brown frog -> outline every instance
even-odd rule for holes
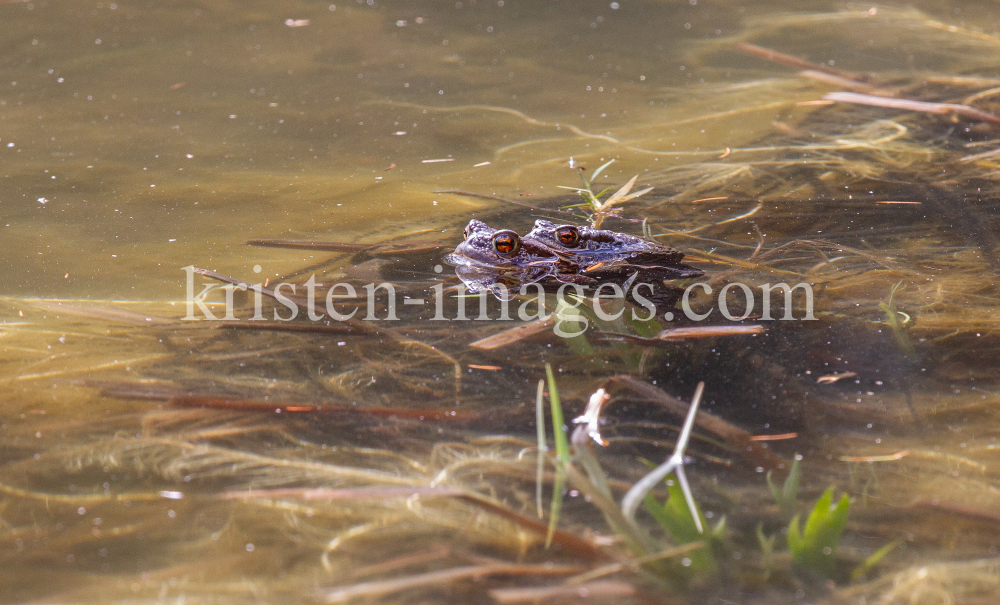
[[[650,240],[616,232],[569,225],[558,225],[542,220],[536,221],[534,229],[523,237],[510,230],[495,230],[479,220],[471,220],[465,230],[465,239],[446,260],[456,266],[456,273],[473,293],[488,288],[501,298],[508,298],[524,284],[539,283],[546,289],[555,289],[567,283],[589,286],[611,283],[627,289],[633,283],[661,284],[665,280],[703,275],[702,270],[682,264],[683,253]],[[663,303],[668,305],[675,289],[667,289]]]
[[[578,272],[578,266],[565,255],[540,243],[525,241],[514,231],[493,229],[481,221],[472,219],[463,232],[464,239],[452,253],[445,257],[446,261],[456,267],[456,273],[472,293],[489,288],[498,298],[509,299],[522,285],[551,280],[555,276],[565,273],[571,277]]]
[[[449,262],[457,266],[470,265],[512,270],[534,267],[547,269],[560,262],[560,254],[556,251],[540,242],[524,241],[515,231],[493,229],[481,221],[473,219],[468,224],[463,233],[463,240],[457,247],[454,252],[446,257]]]
[[[570,258],[580,267],[579,274],[604,282],[612,280],[623,274],[631,275],[639,270],[641,281],[658,281],[701,276],[704,271],[681,263],[685,255],[680,251],[648,239],[618,232],[568,224],[558,225],[546,220],[539,219],[524,237],[523,241],[548,248],[563,258]]]

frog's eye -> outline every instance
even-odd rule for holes
[[[492,239],[492,244],[495,251],[501,256],[510,257],[515,255],[520,250],[521,244],[520,238],[515,232],[506,230],[497,232]]]
[[[567,225],[557,228],[555,232],[556,237],[560,244],[569,247],[574,247],[580,242],[580,235],[578,230],[576,227]]]
[[[466,226],[463,232],[463,239],[466,240],[469,238],[471,232],[470,227],[471,226]]]

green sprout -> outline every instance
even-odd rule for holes
[[[772,495],[779,507],[780,512],[783,518],[790,518],[794,515],[797,504],[797,495],[801,474],[801,469],[797,455],[793,462],[789,473],[780,489],[777,486],[772,480],[772,472],[768,471],[766,478],[767,485]]]
[[[704,389],[704,382],[699,382],[681,432],[676,443],[674,452],[669,459],[642,478],[628,491],[622,501],[622,511],[626,519],[634,523],[636,511],[640,502],[644,500],[647,494],[670,474],[676,474],[676,479],[686,503],[690,514],[699,534],[705,531],[683,468],[684,462],[684,455]]]
[[[705,540],[703,529],[707,524],[707,520],[695,503],[693,511],[689,509],[684,492],[676,475],[671,475],[666,480],[668,491],[668,497],[661,505],[651,493],[646,495],[644,499],[645,508],[671,537],[676,544],[683,545]],[[692,551],[688,556],[691,570],[709,572],[715,571],[716,563],[711,550],[707,546]],[[725,530],[724,518],[713,528],[708,537],[719,538]]]
[[[777,536],[773,534],[769,536],[765,536],[763,529],[763,523],[758,523],[756,530],[756,534],[761,550],[761,564],[764,572],[763,581],[765,582],[769,579],[775,564],[774,544]]]
[[[912,342],[906,329],[906,325],[911,321],[911,317],[907,314],[897,310],[895,306],[894,296],[902,284],[900,281],[892,288],[888,302],[880,302],[879,307],[886,315],[885,323],[890,327],[894,339],[902,352],[907,356],[911,358],[915,356],[915,350]]]
[[[858,582],[865,576],[890,552],[902,542],[899,539],[885,545],[870,555],[856,568],[851,573],[851,582]]]
[[[585,199],[585,203],[566,206],[563,208],[588,207],[595,211],[600,208],[602,204],[600,198],[611,189],[607,188],[598,193],[594,193],[592,189],[592,184],[603,171],[615,161],[612,159],[602,165],[594,171],[589,180],[584,176],[582,167],[577,169],[584,186],[579,188],[559,186],[559,188],[567,189],[578,193]]]
[[[849,509],[849,497],[845,494],[834,506],[832,502],[834,488],[830,487],[820,497],[806,521],[804,529],[800,531],[799,516],[794,517],[788,527],[787,541],[794,562],[804,568],[818,572],[828,578],[832,576],[835,561],[834,552],[839,542],[846,523]]]
[[[618,211],[612,206],[629,201],[649,192],[653,188],[648,188],[634,193],[630,193],[639,175],[634,177],[619,190],[604,201],[600,200],[611,188],[607,188],[595,194],[592,188],[592,184],[601,173],[614,162],[613,158],[594,171],[589,180],[583,174],[582,169],[578,169],[584,187],[566,187],[560,186],[560,188],[575,191],[584,198],[585,203],[576,205],[566,206],[566,208],[577,207],[588,207],[593,212],[589,218],[594,228],[600,228],[604,219],[614,215]]]

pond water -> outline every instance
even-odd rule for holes
[[[996,602],[1000,594],[998,359],[996,185],[999,176],[1000,26],[991,2],[914,3],[522,0],[283,2],[0,1],[0,260],[5,268],[0,327],[0,600],[13,603],[496,602],[939,604]],[[674,285],[706,284],[652,319],[599,318],[590,301],[581,307],[587,331],[568,339],[553,330],[583,326],[554,296],[510,300],[508,321],[495,297],[460,297],[455,269],[446,262],[471,218],[525,235],[537,218],[647,236],[686,253],[684,262],[705,272]],[[702,534],[673,475],[631,519],[619,508],[633,484],[672,454],[690,402],[700,382],[706,383],[684,467]],[[553,446],[552,398],[556,384],[568,433],[599,387],[612,396],[599,417],[600,445],[582,431],[567,452]],[[265,295],[282,282],[302,298],[312,277],[318,305],[221,287],[254,283]],[[612,196],[636,176],[631,198],[596,212],[574,188]],[[769,312],[761,294],[776,283],[800,285],[790,300],[774,289]],[[322,297],[337,282],[332,308],[354,318],[331,320]],[[538,303],[563,314],[555,320],[530,319]],[[538,447],[538,409],[548,448]]]

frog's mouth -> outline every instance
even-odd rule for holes
[[[470,244],[469,239],[460,243],[453,252],[445,256],[444,261],[454,266],[482,267],[487,268],[497,267],[514,266],[514,263],[498,256],[494,257],[486,254],[480,249]],[[481,259],[476,257],[485,257]]]
[[[489,269],[501,270],[507,268],[516,268],[515,264],[511,262],[504,263],[503,261],[495,262],[483,261],[472,258],[461,253],[459,249],[454,252],[446,255],[443,260],[448,264],[457,267],[463,267]]]
[[[450,265],[458,267],[474,267],[486,269],[492,269],[505,272],[527,270],[539,267],[551,267],[559,263],[559,258],[541,259],[521,264],[508,260],[504,259],[485,261],[478,260],[461,254],[458,249],[456,252],[446,255],[443,260]]]

